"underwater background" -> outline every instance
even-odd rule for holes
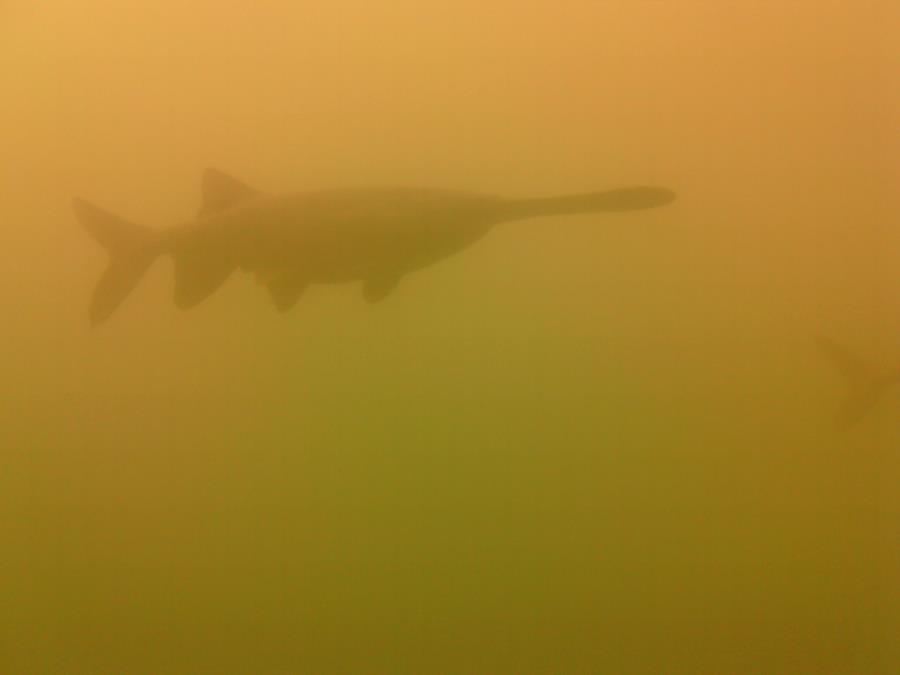
[[[172,0],[49,2],[0,3],[0,672],[13,675],[362,673],[793,675],[896,674],[900,656],[900,393],[895,389],[852,430],[835,429],[843,384],[813,342],[824,334],[879,362],[900,367],[900,39],[900,5],[894,2],[530,1],[176,2]],[[171,261],[159,261],[109,324],[91,330],[86,307],[106,257],[75,223],[70,200],[79,195],[129,219],[162,228],[191,220],[199,207],[199,175],[211,165],[270,192],[372,184],[433,186],[525,197],[656,183],[679,193],[675,204],[654,211],[534,220],[502,226],[469,251],[411,276],[381,305],[365,304],[357,286],[314,286],[290,314],[278,314],[261,288],[241,274],[190,313],[173,307]]]

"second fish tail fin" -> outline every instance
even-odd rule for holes
[[[96,325],[106,320],[133,290],[157,256],[156,235],[151,228],[132,223],[81,199],[75,199],[72,204],[76,217],[92,238],[109,253],[109,263],[96,286],[92,296],[89,315],[92,324]]]
[[[836,421],[839,427],[845,428],[855,425],[866,416],[884,395],[889,374],[883,369],[854,353],[844,346],[829,338],[819,337],[815,342],[843,379],[845,387],[844,397],[838,409]]]
[[[661,207],[674,201],[675,193],[666,188],[646,186],[639,186],[606,191],[542,198],[514,199],[504,202],[504,220],[512,220],[545,216],[628,211]]]

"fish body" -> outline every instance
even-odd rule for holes
[[[361,282],[364,298],[374,303],[390,295],[405,275],[438,262],[469,247],[501,223],[535,217],[609,211],[628,211],[665,205],[675,199],[672,191],[654,187],[639,187],[551,198],[515,199],[457,191],[404,187],[333,189],[278,195],[264,194],[219,171],[207,169],[202,180],[203,204],[195,220],[159,232],[131,223],[78,198],[74,202],[75,215],[91,235],[110,253],[110,262],[93,295],[90,313],[92,324],[104,321],[119,307],[152,262],[162,255],[172,256],[175,266],[174,303],[185,310],[198,304],[215,291],[237,269],[254,275],[266,286],[277,308],[283,311],[292,307],[311,284]]]

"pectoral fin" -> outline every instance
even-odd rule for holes
[[[372,303],[378,302],[390,295],[400,282],[401,275],[383,275],[367,279],[363,284],[363,296],[367,302]]]

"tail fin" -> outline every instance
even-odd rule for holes
[[[96,325],[107,319],[132,291],[155,258],[157,253],[153,250],[154,233],[152,229],[126,221],[81,199],[74,199],[73,209],[78,220],[87,231],[110,254],[109,264],[95,288],[91,301],[89,317],[92,324]]]
[[[853,426],[864,418],[881,398],[885,391],[889,378],[880,368],[858,356],[836,342],[827,338],[821,337],[816,340],[819,347],[841,375],[846,385],[846,394],[837,413],[837,425],[842,428]]]
[[[543,216],[625,211],[661,207],[675,200],[675,193],[665,188],[642,186],[607,191],[557,197],[510,200],[504,203],[504,219],[511,220]]]

